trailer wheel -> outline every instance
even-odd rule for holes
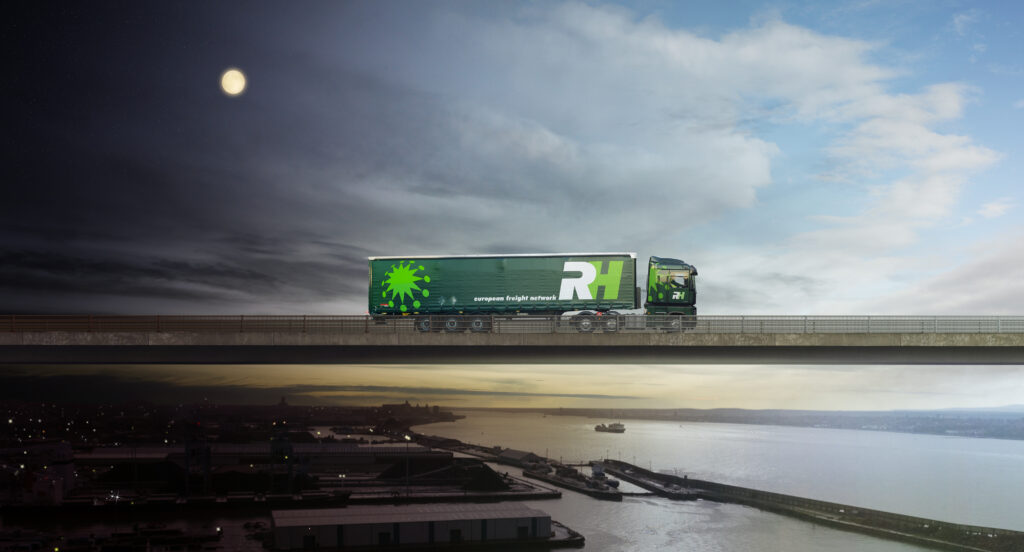
[[[429,317],[423,317],[417,319],[415,323],[417,330],[421,332],[429,332],[431,329],[431,322]]]
[[[478,316],[471,319],[469,323],[470,330],[473,332],[486,332],[490,330],[490,324],[489,320],[483,317]]]
[[[447,317],[444,322],[444,326],[443,327],[446,332],[456,332],[462,330],[461,325],[459,318],[455,317]]]
[[[596,323],[594,313],[588,311],[584,311],[574,317],[575,326],[578,332],[585,333],[589,333],[595,331]]]
[[[619,313],[615,311],[608,311],[602,318],[603,331],[611,333],[617,332],[619,328]]]

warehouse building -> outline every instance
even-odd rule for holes
[[[517,502],[482,504],[361,505],[344,508],[307,510],[276,510],[272,512],[272,527],[275,550],[308,550],[313,549],[380,546],[399,548],[406,546],[443,545],[466,543],[497,544],[503,542],[529,542],[546,541],[553,535],[550,515]]]
[[[531,452],[512,449],[505,449],[498,455],[497,460],[499,463],[513,465],[523,467],[529,467],[533,464],[544,462],[546,460]]]

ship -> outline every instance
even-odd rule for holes
[[[601,424],[595,426],[595,430],[599,432],[624,433],[625,429],[624,425],[620,423],[612,423],[607,425]]]

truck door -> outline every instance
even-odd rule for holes
[[[691,303],[693,298],[692,293],[693,288],[692,283],[692,275],[690,270],[676,270],[666,271],[666,283],[670,292],[668,298],[672,303]]]

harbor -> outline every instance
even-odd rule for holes
[[[648,491],[653,495],[676,501],[692,501],[701,500],[747,506],[841,530],[861,533],[889,540],[904,542],[928,548],[966,552],[1018,552],[1024,549],[1024,532],[967,524],[960,524],[866,508],[854,505],[824,501],[723,483],[676,474],[661,473],[620,460],[606,459],[589,461],[595,474],[605,473]],[[453,439],[445,439],[450,449],[500,462],[503,456],[521,458],[522,462],[506,462],[524,467],[523,476],[538,479],[595,499],[620,501],[634,493],[623,493],[615,489],[601,489],[600,477],[584,474],[573,468],[585,463],[558,461],[525,451],[465,444]],[[561,474],[572,473],[577,473],[572,478]],[[427,437],[434,442],[439,437]]]
[[[751,528],[773,532],[805,531],[799,540],[856,543],[838,551],[900,551],[931,549],[988,552],[1021,551],[1024,533],[983,523],[954,524],[913,510],[888,509],[868,500],[815,500],[833,497],[782,490],[742,480],[733,466],[716,472],[688,467],[677,455],[708,450],[695,439],[650,439],[654,427],[679,435],[680,424],[631,421],[629,434],[597,431],[593,421],[560,417],[537,425],[537,414],[476,416],[493,423],[447,436],[419,434],[400,417],[425,415],[435,410],[409,404],[385,405],[376,414],[384,421],[359,433],[337,435],[328,428],[351,429],[355,426],[312,425],[283,401],[266,414],[288,418],[289,433],[269,431],[265,442],[231,443],[207,438],[160,445],[155,443],[72,448],[62,443],[38,442],[7,450],[10,457],[53,480],[75,472],[76,486],[64,492],[54,485],[18,495],[23,502],[15,509],[0,508],[3,521],[11,527],[37,527],[38,533],[6,533],[13,547],[25,542],[66,546],[71,542],[106,550],[143,540],[173,544],[188,541],[207,549],[257,550],[266,544],[287,549],[306,548],[309,535],[315,548],[331,548],[331,542],[364,542],[355,513],[389,511],[401,528],[375,532],[374,543],[388,542],[397,546],[452,542],[452,526],[465,544],[474,539],[490,548],[505,540],[513,549],[521,543],[519,529],[505,527],[519,506],[535,510],[539,530],[526,533],[531,548],[579,546],[584,537],[597,549],[652,549],[645,546],[617,546],[636,534],[619,530],[659,519],[657,530],[672,536],[668,542],[695,543],[733,539],[727,550],[746,550]],[[640,434],[649,448],[669,443],[674,456],[647,456],[629,462],[601,453],[634,445]],[[794,436],[812,431],[816,447],[835,430],[786,430],[781,450],[791,450]],[[209,415],[202,427],[214,435],[240,431]],[[323,525],[287,525],[302,511],[316,511]],[[577,537],[552,539],[542,536],[558,532],[556,519],[574,530]],[[733,527],[704,524],[710,515],[740,528],[741,538],[732,537]],[[119,526],[105,533],[88,527],[117,518]],[[418,426],[440,431],[461,428],[461,424]],[[567,433],[590,448],[563,445]],[[477,444],[461,441],[485,435],[499,437]],[[766,435],[760,427],[751,429],[760,443]],[[727,427],[726,435],[735,443],[736,427]],[[515,435],[497,435],[493,429],[510,430]],[[837,438],[849,439],[852,433],[836,432]],[[340,531],[355,539],[341,541]],[[237,519],[222,519],[228,510]],[[542,527],[550,517],[550,532]]]

